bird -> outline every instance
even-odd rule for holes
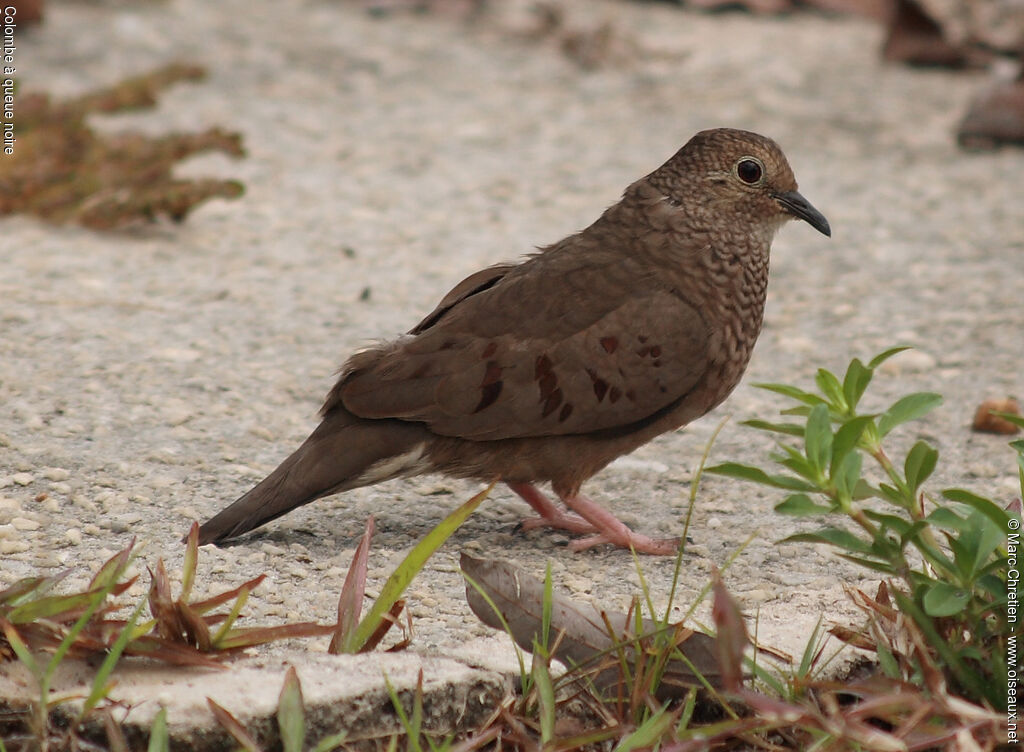
[[[605,210],[593,224],[516,262],[494,265],[471,274],[449,291],[432,311],[405,334],[355,353],[345,362],[320,411],[320,425],[271,474],[200,527],[199,543],[222,543],[320,498],[391,479],[433,473],[490,483],[502,481],[536,511],[520,528],[549,527],[569,532],[572,551],[607,543],[652,555],[675,555],[680,539],[655,539],[632,530],[601,504],[581,494],[582,484],[617,458],[700,417],[719,405],[739,383],[761,328],[767,290],[770,246],[777,231],[790,219],[800,219],[830,238],[830,223],[801,193],[785,154],[772,139],[746,130],[719,128],[699,132],[660,167],[627,187],[620,201]],[[562,506],[537,487],[548,483]]]

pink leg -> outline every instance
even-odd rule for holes
[[[550,527],[566,530],[573,533],[583,534],[600,532],[596,527],[578,515],[570,513],[558,507],[531,483],[513,483],[509,482],[507,486],[531,506],[541,516],[533,518],[525,518],[520,525],[521,529],[527,530],[542,527]]]
[[[624,548],[631,548],[640,553],[673,556],[677,554],[680,543],[679,538],[657,540],[635,533],[610,512],[586,497],[579,495],[561,499],[597,529],[597,535],[573,541],[568,545],[572,550],[579,551],[597,545],[608,543]]]
[[[523,530],[544,526],[552,527],[579,534],[597,533],[588,537],[572,541],[568,546],[576,552],[597,545],[608,543],[624,548],[632,548],[639,553],[659,555],[676,555],[680,544],[680,539],[656,540],[633,532],[610,512],[586,497],[580,495],[561,499],[564,503],[579,514],[570,513],[559,508],[533,485],[528,483],[508,483],[509,487],[529,504],[541,517],[525,519],[522,524]]]

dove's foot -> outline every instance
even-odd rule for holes
[[[533,529],[539,527],[551,527],[578,534],[594,533],[593,535],[570,542],[569,547],[575,552],[606,543],[625,548],[631,548],[640,553],[675,556],[681,543],[679,538],[657,540],[635,533],[605,508],[584,496],[563,497],[562,501],[577,514],[560,509],[533,485],[528,483],[508,483],[509,487],[528,503],[541,516],[524,520],[520,525],[520,529]]]
[[[578,534],[599,533],[598,529],[585,519],[576,514],[565,511],[554,504],[549,498],[530,483],[509,483],[508,486],[537,512],[539,516],[523,519],[518,526],[520,530],[529,530],[541,527],[550,527]]]

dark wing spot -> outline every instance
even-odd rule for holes
[[[638,339],[641,344],[643,344],[647,342],[648,341],[648,337],[643,335],[638,335]]]
[[[656,368],[660,368],[661,366],[661,362],[660,360],[656,360],[653,362],[653,366]]]
[[[546,417],[556,409],[558,408],[561,403],[563,398],[561,389],[556,389],[545,401],[542,413],[542,417]]]
[[[652,347],[646,346],[637,350],[636,353],[639,357],[645,357],[651,353]]]
[[[602,379],[591,369],[587,369],[587,372],[592,382],[594,392],[598,402],[602,402],[608,389],[608,383]]]
[[[496,382],[500,381],[502,373],[502,367],[495,361],[488,361],[485,372],[481,383],[481,387],[485,387]]]
[[[501,393],[503,386],[503,382],[499,380],[494,382],[481,386],[481,397],[479,402],[473,412],[478,413],[486,408],[495,402]]]
[[[632,390],[628,390],[625,395],[631,402],[635,402],[636,400],[636,395],[634,391]]]
[[[608,336],[601,338],[600,343],[604,350],[610,354],[614,353],[618,346],[618,342],[616,338],[611,336]]]
[[[553,372],[549,372],[541,379],[538,384],[540,391],[540,399],[543,400],[547,399],[557,388],[557,377]]]
[[[563,422],[569,418],[573,410],[573,405],[570,403],[566,403],[562,408],[559,414],[558,418],[559,422]]]
[[[650,348],[650,355],[655,358],[660,357],[662,353],[662,349],[659,345],[655,345]]]
[[[481,354],[481,359],[486,359],[492,357],[495,353],[498,347],[496,342],[490,342]]]
[[[614,403],[618,401],[622,395],[621,390],[616,387],[611,387],[609,395],[610,402],[614,404]]]
[[[535,364],[535,378],[539,380],[552,371],[552,363],[546,354],[537,357]]]

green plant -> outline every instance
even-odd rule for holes
[[[853,525],[831,524],[786,538],[787,542],[825,543],[837,549],[842,557],[885,576],[897,586],[889,589],[897,611],[909,619],[925,644],[895,654],[884,642],[874,641],[884,671],[924,687],[931,667],[938,664],[955,690],[971,700],[1006,709],[1007,668],[1003,659],[1011,627],[1007,620],[1007,565],[1006,536],[1015,515],[987,498],[962,489],[944,489],[938,498],[924,489],[937,465],[939,452],[922,439],[915,442],[899,462],[891,457],[885,441],[896,427],[924,415],[941,403],[940,395],[924,392],[907,395],[880,412],[864,412],[859,405],[879,365],[905,348],[891,348],[865,364],[854,358],[842,378],[822,368],[816,378],[818,394],[785,384],[759,385],[797,402],[782,414],[799,418],[800,422],[747,421],[747,425],[785,437],[772,458],[784,471],[774,474],[755,466],[729,462],[707,469],[711,472],[785,490],[787,495],[775,511],[796,517],[845,518]],[[1024,442],[1015,442],[1022,486],[1024,492]],[[881,471],[879,478],[871,478],[863,469],[867,459]],[[876,600],[877,608],[869,606],[877,628],[885,604]]]

